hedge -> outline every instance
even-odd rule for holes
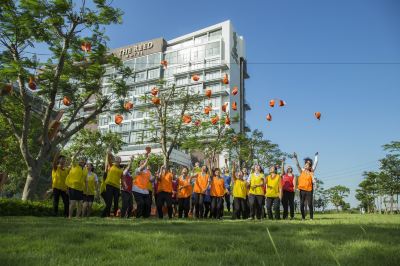
[[[46,200],[48,201],[24,201],[17,199],[10,199],[0,198],[0,216],[53,216],[53,208],[52,201]],[[92,210],[92,216],[99,216],[101,212],[104,207],[104,205],[98,203],[94,203]],[[63,209],[63,205],[60,199],[59,208],[59,215],[62,216]]]

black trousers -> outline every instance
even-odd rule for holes
[[[203,217],[205,218],[209,218],[213,217],[211,215],[211,201],[206,201],[208,202],[204,202],[204,213]]]
[[[313,193],[312,191],[308,191],[300,190],[300,208],[302,216],[302,219],[305,219],[306,215],[305,208],[306,201],[308,206],[310,214],[310,218],[313,219]]]
[[[146,209],[146,217],[150,217],[151,213],[151,208],[153,201],[153,195],[152,191],[149,191],[148,203],[148,207]]]
[[[245,216],[247,219],[250,215],[250,208],[249,199],[247,195],[246,197],[245,204],[245,208],[244,213],[245,211]]]
[[[278,197],[267,197],[266,200],[266,205],[268,217],[268,219],[274,219],[274,218],[278,220],[280,219],[280,198]],[[275,215],[273,216],[272,208],[274,209],[274,213]]]
[[[282,201],[283,209],[283,219],[287,219],[288,215],[288,206],[290,210],[290,217],[293,218],[294,218],[294,199],[295,193],[293,192],[287,191],[283,191]]]
[[[221,213],[221,209],[223,208],[224,199],[223,195],[222,197],[211,197],[211,211],[212,217],[218,219],[222,217]]]
[[[178,217],[181,218],[183,217],[188,218],[188,216],[190,208],[190,196],[186,198],[178,198]]]
[[[137,207],[136,214],[136,218],[140,218],[141,217],[146,218],[150,217],[148,215],[148,208],[150,208],[149,203],[149,194],[144,194],[136,192],[133,192],[133,196],[134,196]]]
[[[56,216],[58,215],[59,199],[61,195],[64,207],[64,214],[63,212],[64,217],[68,217],[69,211],[69,198],[66,192],[62,190],[55,188],[53,188],[53,207],[54,215]]]
[[[121,217],[122,218],[130,218],[132,214],[133,206],[133,197],[132,192],[125,191],[121,191],[122,202]]]
[[[106,217],[110,216],[111,206],[112,206],[112,202],[114,199],[114,214],[115,216],[118,210],[118,204],[120,192],[121,191],[117,188],[107,184],[106,187],[106,195],[105,193],[106,199],[106,205],[103,211],[102,216],[102,217]]]
[[[168,216],[171,220],[173,211],[172,204],[172,193],[162,191],[158,193],[157,198],[157,202],[156,202],[158,214],[158,215],[161,220],[163,217],[163,210],[162,208],[165,202],[167,205],[168,212]]]
[[[195,217],[198,218],[203,218],[204,206],[204,199],[205,195],[200,193],[196,193],[194,194],[195,208]]]
[[[229,194],[225,194],[224,198],[226,203],[226,205],[228,212],[230,212],[231,206],[231,195]]]
[[[239,198],[235,197],[233,201],[233,206],[234,210],[233,215],[233,219],[240,219],[240,217],[245,218],[246,199],[242,198]]]
[[[257,218],[257,219],[261,219],[263,206],[264,196],[260,195],[256,195],[250,194],[249,197],[250,213],[250,217],[254,219],[255,215]]]

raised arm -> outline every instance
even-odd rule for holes
[[[79,148],[77,152],[74,154],[73,155],[71,159],[71,163],[73,166],[76,165],[76,160],[77,156],[81,153],[82,149],[83,148]]]
[[[317,152],[316,151],[315,156],[314,163],[312,167],[313,173],[315,171],[318,164],[318,157],[319,153]]]
[[[281,167],[281,175],[284,175],[285,174],[285,170],[284,166],[286,158],[284,157],[282,158]]]
[[[149,157],[147,153],[146,156],[146,158],[144,163],[142,163],[144,164],[139,166],[139,171],[143,171],[146,167],[148,162]]]
[[[58,150],[54,156],[52,164],[52,169],[55,170],[57,169],[58,165],[58,161],[60,153]]]
[[[125,174],[131,169],[133,161],[134,161],[134,155],[132,155],[128,164],[125,168],[123,172]]]
[[[110,146],[107,150],[106,155],[104,169],[104,171],[106,174],[109,168],[110,166],[111,168],[112,162],[112,158],[111,149]]]
[[[303,173],[302,172],[302,169],[299,163],[298,158],[296,153],[294,153],[293,156],[295,160],[297,168],[298,168],[299,174]]]
[[[236,164],[234,161],[232,164],[232,180],[235,181],[236,181]]]

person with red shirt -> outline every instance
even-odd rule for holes
[[[132,214],[133,206],[133,196],[132,192],[133,178],[130,172],[131,167],[134,159],[134,156],[132,156],[127,166],[124,170],[123,172],[123,176],[121,182],[121,193],[122,201],[121,218],[130,218]]]
[[[284,167],[285,159],[286,158],[283,158],[282,163],[282,176],[281,180],[282,192],[283,217],[283,219],[287,219],[288,217],[288,208],[290,211],[290,220],[294,219],[294,199],[295,195],[296,179],[293,173],[293,170],[291,166],[287,166],[286,172]]]

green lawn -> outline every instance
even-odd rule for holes
[[[230,220],[216,221],[186,221],[174,220],[170,221],[153,219],[145,221],[139,220],[102,219],[98,218],[67,220],[63,218],[29,217],[0,217],[0,265],[160,265],[318,265],[400,265],[400,215],[317,214],[315,221],[234,221]],[[276,251],[272,243],[271,237],[275,243]]]

